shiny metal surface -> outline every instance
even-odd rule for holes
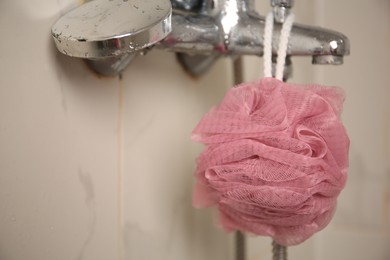
[[[276,6],[283,6],[288,8],[292,8],[294,4],[294,0],[271,0],[271,4],[273,7]]]
[[[74,9],[60,18],[52,27],[52,35],[59,51],[69,56],[84,58],[95,59],[117,56],[127,53],[138,51],[156,43],[164,38],[171,30],[171,4],[169,0],[94,0]]]
[[[187,72],[192,76],[197,77],[202,75],[208,71],[208,70],[220,56],[219,54],[203,55],[191,55],[184,53],[177,53],[177,59],[180,64],[184,69]]]
[[[125,53],[125,54],[113,57],[109,57],[102,59],[87,59],[86,61],[90,68],[92,69],[99,74],[105,76],[115,76],[125,70],[132,60],[136,57],[138,53]]]
[[[199,57],[192,61],[190,55],[230,55],[234,56],[243,55],[263,55],[263,39],[265,19],[254,10],[254,0],[204,0],[201,11],[196,14],[185,15],[174,12],[172,18],[172,32],[163,40],[156,45],[159,48],[182,53],[181,58],[185,57],[187,71],[193,71],[192,75],[199,75],[198,63],[204,68],[211,65],[199,61]],[[335,31],[313,26],[294,24],[291,33],[288,51],[288,56],[313,56],[313,64],[342,64],[343,56],[349,54],[349,39],[344,35]],[[272,4],[276,13],[276,22],[282,22],[287,12],[293,5],[295,1],[283,0],[273,0]],[[276,23],[274,27],[273,42],[273,54],[276,55],[281,28],[281,24]],[[291,65],[286,72],[291,74]],[[215,61],[209,59],[209,64]]]
[[[194,75],[199,75],[205,72],[219,56],[263,55],[263,39],[265,19],[256,12],[254,6],[254,0],[103,0],[93,0],[77,8],[60,18],[52,29],[52,34],[59,51],[70,56],[92,59],[100,59],[138,52],[155,44],[158,48],[174,52],[181,53],[179,59],[187,71]],[[313,64],[342,64],[344,55],[349,55],[349,41],[346,36],[338,32],[313,26],[294,24],[291,33],[287,56],[313,56]],[[129,54],[126,58],[111,59],[92,66],[102,71],[107,70],[107,76],[117,73],[115,68],[124,68],[132,59]],[[293,5],[294,0],[271,0],[276,16],[276,22],[281,22]],[[276,55],[282,24],[276,23],[274,27],[272,53]],[[171,2],[174,9],[172,14]],[[119,60],[124,64],[118,64]]]
[[[293,76],[293,66],[292,61],[290,56],[287,56],[286,59],[283,71],[283,81],[287,81],[289,79]],[[276,74],[276,70],[277,56],[273,56],[272,59],[272,75],[274,75]]]
[[[317,56],[313,56],[312,60],[312,64],[324,64],[339,65],[343,64],[343,56],[329,55],[319,55]]]
[[[173,0],[172,3],[173,8],[178,9],[183,9],[188,11],[190,10],[195,11],[193,10],[198,10],[202,5],[203,0]]]
[[[273,8],[273,10],[274,18],[276,22],[282,23],[286,20],[285,19],[289,14],[294,4],[294,0],[271,0],[271,4]]]
[[[263,49],[264,17],[258,15],[254,9],[254,0],[244,0],[240,1],[236,0],[207,0],[204,4],[200,14],[183,16],[174,13],[172,17],[172,32],[163,40],[156,45],[160,48],[178,52],[183,52],[195,54],[203,54],[218,53],[226,55],[263,55]],[[349,41],[346,36],[338,32],[318,27],[295,24],[292,29],[288,52],[288,56],[301,56],[334,55],[341,56],[349,54]],[[273,51],[276,55],[277,46],[281,28],[281,24],[275,24],[274,28],[273,43]]]
[[[287,251],[287,247],[280,245],[274,241],[272,243],[272,249],[273,247],[272,253],[273,251],[273,256],[272,260],[287,260],[288,258]]]

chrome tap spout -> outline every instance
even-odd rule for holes
[[[205,55],[215,54],[228,55],[257,55],[261,56],[263,53],[263,39],[265,20],[263,16],[258,15],[254,8],[254,0],[222,0],[214,1],[204,1],[203,7],[199,13],[195,15],[187,15],[179,14],[174,10],[172,18],[172,32],[163,40],[156,45],[160,48],[176,52],[184,52],[188,54]],[[338,32],[314,26],[310,26],[295,24],[292,29],[288,51],[288,56],[312,56],[316,57],[321,56],[336,56],[340,58],[349,54],[349,41],[346,36]],[[280,37],[281,24],[276,23],[274,27],[273,50],[276,56],[279,35]]]
[[[263,38],[265,23],[265,19],[256,12],[254,6],[254,0],[98,0],[89,0],[84,4],[61,17],[52,27],[52,36],[59,51],[66,55],[76,57],[88,59],[91,67],[102,75],[118,75],[138,53],[142,53],[154,46],[161,49],[178,53],[180,62],[194,75],[203,74],[219,56],[263,55]],[[338,32],[318,27],[295,24],[292,29],[288,49],[287,56],[312,56],[314,64],[342,64],[344,55],[349,55],[349,41],[346,36]],[[272,50],[275,56],[277,52],[277,46],[283,20],[290,11],[293,5],[294,0],[272,0],[275,21]]]

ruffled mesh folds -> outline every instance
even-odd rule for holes
[[[322,229],[330,222],[335,210],[337,197],[344,186],[347,178],[349,139],[340,119],[344,94],[339,88],[310,85],[306,86],[288,84],[272,78],[265,78],[260,81],[243,84],[235,88],[230,89],[221,103],[206,114],[193,131],[192,139],[207,145],[197,161],[197,168],[195,174],[197,182],[194,190],[193,203],[196,207],[218,206],[221,226],[227,231],[239,230],[265,236],[273,237],[279,244],[288,246],[301,243],[316,232]]]

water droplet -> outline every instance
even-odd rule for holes
[[[16,222],[16,217],[13,215],[11,218],[12,223],[13,222]]]

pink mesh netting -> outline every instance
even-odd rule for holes
[[[347,178],[349,139],[340,119],[344,94],[341,89],[314,85],[304,86],[285,83],[273,78],[265,78],[260,81],[243,84],[229,90],[222,102],[205,115],[193,131],[192,139],[207,145],[197,161],[196,182],[193,199],[194,206],[201,207],[218,206],[221,226],[227,231],[239,230],[265,236],[271,236],[277,243],[287,246],[299,244],[324,227],[329,223],[335,210],[337,196],[345,184]]]

